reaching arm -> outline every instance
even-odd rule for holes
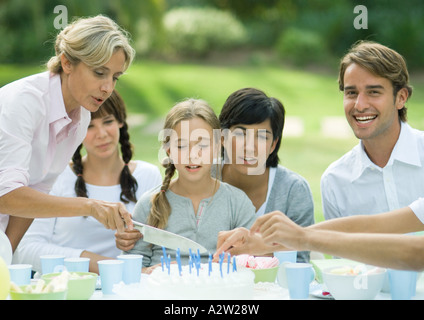
[[[20,187],[0,197],[0,207],[2,213],[21,218],[43,218],[58,217],[81,216],[92,216],[104,225],[107,229],[116,229],[123,233],[126,224],[129,229],[132,229],[131,215],[127,211],[125,207],[122,203],[113,203],[85,198],[80,197],[76,198],[58,197],[42,193],[27,187]],[[8,236],[13,240],[13,245],[16,247],[24,233],[30,224],[21,219],[11,219],[7,228],[9,232]],[[18,222],[25,230],[17,228],[14,224]]]
[[[424,269],[424,258],[421,253],[424,242],[424,236],[413,236],[394,234],[349,233],[317,228],[302,228],[294,223],[282,213],[276,212],[259,218],[252,227],[250,232],[258,232],[262,237],[264,242],[269,245],[282,245],[295,250],[306,250],[317,251],[328,254],[338,256],[379,266],[392,268],[420,270]],[[409,216],[414,214],[410,208],[406,207],[396,214],[400,216]],[[423,229],[423,224],[417,219],[418,226],[413,229]],[[390,213],[389,219],[394,218]],[[343,218],[344,221],[350,220]]]
[[[388,268],[412,270],[420,271],[424,269],[424,258],[422,254],[422,249],[424,245],[424,236],[419,236],[392,234],[349,233],[319,230],[309,230],[305,237],[305,246],[312,250],[336,256],[342,257],[369,264]]]
[[[304,231],[334,231],[346,233],[407,233],[420,231],[424,230],[424,226],[411,209],[408,207],[397,210],[374,215],[362,215],[339,218],[325,221],[306,227]],[[288,236],[284,238],[284,242],[280,241],[274,241],[276,243],[264,242],[263,236],[254,233],[250,233],[245,229],[238,228],[224,233],[219,233],[216,256],[225,251],[234,254],[246,253],[253,254],[265,254],[276,251],[287,250],[287,246],[293,245],[286,241],[291,240]],[[253,232],[266,221],[271,221],[272,217],[285,216],[284,222],[280,221],[281,230],[285,230],[290,233],[295,226],[300,228],[283,214],[281,212],[275,211],[257,219],[252,228]],[[298,246],[296,250],[311,250],[339,256],[344,256],[333,252],[329,252],[312,248],[300,248]],[[262,229],[278,229],[277,225],[273,226],[269,223]],[[300,238],[299,241],[304,241]]]
[[[407,233],[420,231],[424,230],[424,226],[411,209],[407,208],[400,209],[384,213],[372,215],[358,215],[334,219],[324,221],[314,225],[309,226],[308,229],[321,230],[329,230],[354,233],[358,232],[367,233]]]

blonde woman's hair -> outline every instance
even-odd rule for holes
[[[135,50],[131,47],[130,42],[129,34],[108,17],[100,15],[90,18],[81,18],[75,21],[64,29],[57,35],[55,45],[55,56],[51,57],[47,64],[48,70],[53,73],[58,74],[62,72],[61,59],[62,53],[74,65],[82,62],[90,67],[94,68],[102,66],[106,64],[117,50],[122,49],[126,57],[125,70],[130,66],[135,56]]]
[[[212,127],[214,134],[213,140],[214,148],[216,143],[220,142],[220,135],[216,136],[220,128],[220,124],[218,119],[212,108],[204,100],[194,99],[187,99],[175,105],[168,113],[164,125],[164,130],[173,129],[182,121],[197,118],[201,118]],[[152,226],[162,229],[166,228],[169,217],[171,213],[171,208],[166,196],[166,191],[168,190],[171,180],[175,173],[176,169],[174,164],[168,159],[162,163],[165,169],[165,175],[160,192],[156,193],[152,198],[152,206],[148,218],[147,223]],[[169,145],[170,136],[165,136],[162,142],[163,147]],[[215,154],[219,156],[219,148],[217,145]]]

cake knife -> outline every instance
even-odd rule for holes
[[[138,229],[143,235],[143,241],[147,242],[170,249],[177,250],[178,248],[182,252],[189,253],[190,248],[195,253],[198,249],[200,253],[205,253],[208,251],[203,246],[196,242],[192,240],[182,236],[160,229],[132,220],[134,228]]]

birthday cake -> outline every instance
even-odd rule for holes
[[[219,258],[219,262],[213,263],[210,255],[208,263],[201,262],[200,255],[190,255],[189,265],[182,265],[177,251],[176,261],[171,261],[171,257],[164,252],[162,259],[162,265],[157,266],[150,274],[142,274],[141,283],[135,283],[126,285],[122,282],[114,287],[114,291],[120,298],[128,300],[133,299],[166,300],[234,300],[271,299],[283,299],[288,297],[287,293],[282,292],[282,288],[278,284],[270,282],[263,282],[255,283],[255,269],[272,268],[278,259],[274,259],[270,257],[252,257],[247,255],[235,256],[231,259],[227,254],[226,261],[223,254]]]
[[[157,267],[148,278],[148,289],[152,299],[160,299],[171,300],[176,299],[191,300],[219,300],[242,299],[252,299],[253,295],[254,281],[254,273],[249,269],[238,270],[231,265],[224,263],[211,263],[207,264],[201,264],[194,267],[189,265],[179,266],[176,264],[171,264],[165,268]]]

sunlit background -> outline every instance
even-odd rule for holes
[[[286,108],[287,118],[280,154],[281,164],[305,177],[310,184],[314,196],[316,221],[323,220],[320,195],[320,178],[327,166],[357,144],[344,117],[341,94],[337,87],[338,60],[356,40],[365,39],[380,42],[400,52],[407,60],[415,92],[407,105],[410,125],[424,131],[423,91],[424,85],[424,4],[418,0],[397,1],[393,0],[354,1],[350,0],[123,0],[36,0],[0,0],[0,86],[27,75],[45,70],[44,64],[54,52],[53,43],[58,30],[54,27],[59,15],[53,11],[59,5],[65,6],[69,23],[76,17],[104,14],[112,18],[131,33],[138,59],[119,81],[117,87],[127,103],[132,141],[135,147],[135,158],[158,164],[158,135],[164,115],[177,102],[188,97],[206,99],[218,114],[227,96],[241,87],[256,87],[281,100]],[[365,6],[366,12],[363,20],[354,10],[358,4]],[[355,28],[355,19],[363,25],[368,29]]]

